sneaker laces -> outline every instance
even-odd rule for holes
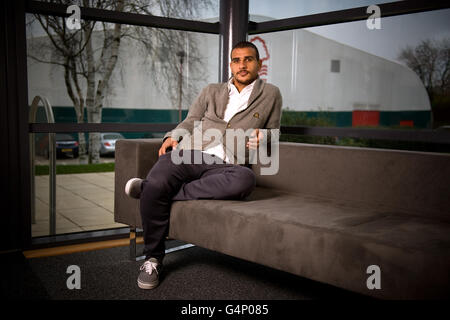
[[[148,260],[147,260],[140,268],[141,271],[146,270],[144,271],[150,275],[152,274],[153,270],[155,270],[158,275],[158,273],[157,269],[158,263]]]

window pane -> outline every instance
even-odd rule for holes
[[[66,27],[62,18],[50,16],[27,14],[28,89],[30,105],[36,96],[41,96],[49,101],[56,123],[103,123],[107,122],[128,123],[177,123],[186,117],[190,105],[203,87],[212,82],[218,82],[218,69],[219,36],[207,34],[115,24],[106,24],[81,21],[81,29],[72,30]],[[161,138],[164,132],[125,133],[125,138]],[[87,135],[79,134],[80,158],[87,157]],[[35,122],[46,123],[47,119],[46,112],[39,104]],[[98,161],[98,154],[90,155],[94,162]]]
[[[218,82],[218,49],[219,39],[216,35],[113,24],[90,23],[82,24],[88,29],[72,30],[64,27],[63,19],[56,17],[27,15],[29,26],[27,30],[28,76],[29,102],[37,95],[46,97],[52,106],[56,122],[178,122],[180,107],[184,117],[188,108],[202,87],[211,82]],[[45,114],[42,109],[37,115],[37,122],[46,122]],[[46,31],[41,26],[51,25]],[[91,27],[92,37],[89,33]]]
[[[250,36],[249,39],[255,43],[259,49],[264,64],[259,76],[280,87],[283,97],[283,125],[292,125],[387,128],[410,129],[434,128],[450,124],[448,74],[444,71],[448,63],[448,54],[450,38],[450,9],[392,17],[381,19],[381,29],[370,30],[364,21]],[[432,83],[417,72],[418,68],[412,65],[410,54],[423,55],[428,52],[435,54],[435,68],[431,77]],[[330,139],[325,143],[336,143],[336,139]],[[426,67],[426,59],[420,63]]]
[[[110,140],[101,142],[109,142],[110,146],[106,147],[98,164],[89,164],[80,162],[78,139],[78,133],[56,133],[56,181],[55,234],[64,234],[77,232],[126,227],[122,224],[115,223],[113,214],[114,196],[114,143]],[[35,171],[34,180],[34,213],[32,217],[32,236],[37,237],[50,235],[50,229],[51,213],[49,163],[48,134],[35,134],[35,146],[34,167]]]
[[[273,1],[267,0],[249,0],[249,8],[250,20],[256,22],[260,22],[279,19],[290,18],[300,16],[309,15],[327,12],[347,9],[368,6],[375,4],[379,4],[393,2],[397,2],[393,0],[381,0],[375,2],[371,0],[302,0],[281,0],[277,1],[275,6]]]
[[[218,36],[214,35],[114,24],[92,23],[81,20],[81,29],[69,29],[62,18],[27,14],[27,39],[29,104],[37,95],[49,100],[56,123],[87,123],[113,122],[122,123],[177,123],[185,117],[191,103],[205,85],[218,80]],[[116,140],[132,138],[161,138],[165,132],[147,132],[137,133],[119,132],[97,133],[74,133],[55,134],[57,159],[56,198],[56,234],[121,227],[113,222],[113,209],[114,153]],[[49,134],[35,133],[34,137],[36,173],[35,180],[35,209],[32,237],[48,235],[50,231],[49,170]],[[36,122],[45,123],[47,118],[42,101],[37,107]]]

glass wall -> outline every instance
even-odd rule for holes
[[[71,30],[65,27],[62,18],[45,16],[28,15],[27,43],[29,100],[38,95],[45,95],[53,107],[55,115],[55,122],[97,122],[178,122],[181,108],[183,116],[202,87],[211,82],[218,82],[218,50],[219,40],[217,35],[113,24],[86,23],[86,29]],[[42,112],[37,115],[37,122],[46,122],[45,116]],[[44,29],[48,23],[52,26]]]
[[[450,124],[448,53],[450,42],[450,9],[384,18],[380,19],[380,29],[369,28],[366,21],[361,21],[286,31],[252,35],[248,39],[258,46],[264,65],[259,75],[264,79],[278,86],[283,94],[283,112],[282,125],[301,125],[314,126],[413,129],[430,129]],[[309,141],[329,143],[354,143],[355,145],[372,146],[356,139],[318,138]],[[416,148],[413,143],[403,143],[405,148]],[[391,143],[387,146],[398,148]]]
[[[259,49],[263,65],[260,75],[261,79],[279,86],[283,96],[282,125],[329,127],[390,128],[411,130],[433,128],[450,125],[448,75],[447,71],[450,36],[450,9],[382,18],[378,27],[369,26],[367,21],[362,21],[247,36]],[[98,22],[83,21],[76,27],[69,27],[66,19],[52,16],[27,14],[28,98],[30,104],[35,96],[46,97],[51,105],[55,123],[177,123],[185,117],[192,102],[203,87],[219,79],[219,35]],[[119,138],[160,138],[164,132],[133,133],[129,132],[94,133],[73,132],[56,135],[57,158],[56,201],[56,234],[121,227],[113,221],[114,142]],[[368,1],[282,1],[274,5],[273,1],[250,0],[250,20],[258,22],[371,5]],[[219,21],[219,1],[146,1],[130,1],[121,11],[211,22]],[[48,134],[35,133],[35,222],[33,226],[33,236],[49,235],[49,159]],[[432,151],[444,151],[412,142],[391,142],[349,138],[294,136],[282,134],[281,140],[301,142]],[[89,6],[118,11],[116,2],[89,2]],[[48,122],[41,106],[36,115],[36,123]],[[423,71],[430,64],[432,69]]]
[[[75,141],[71,137],[76,134],[57,133],[57,150],[55,214],[55,234],[62,234],[116,228],[126,226],[114,222],[114,157],[102,157],[99,164],[90,164],[80,165],[73,157],[72,152],[77,152]],[[52,217],[50,191],[51,191],[48,159],[37,156],[35,160],[35,174],[34,178],[35,188],[34,210],[32,228],[32,237],[49,236]]]
[[[28,100],[30,104],[37,95],[48,100],[56,123],[177,123],[186,116],[190,105],[206,84],[218,81],[218,71],[219,35],[97,22],[81,21],[80,28],[71,29],[66,26],[67,19],[51,16],[27,14]],[[123,227],[113,222],[114,160],[115,141],[119,139],[138,138],[161,138],[165,132],[84,132],[56,133],[57,158],[56,163],[56,234],[60,234]],[[35,153],[35,216],[32,231],[34,237],[49,235],[49,135],[45,133],[34,133]],[[36,123],[48,123],[46,114],[41,101],[36,114]]]

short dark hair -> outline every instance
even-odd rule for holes
[[[256,46],[252,43],[248,41],[241,41],[234,45],[232,49],[230,54],[230,58],[232,58],[231,55],[234,49],[241,48],[252,48],[254,49],[256,53],[256,58],[258,62],[260,60],[259,53],[259,52]]]

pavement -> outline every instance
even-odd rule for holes
[[[67,233],[124,227],[126,225],[114,222],[114,172],[105,172],[101,173],[67,174],[56,175],[56,234],[62,234]],[[35,176],[35,222],[32,226],[32,237],[43,236],[49,235],[49,176]]]

